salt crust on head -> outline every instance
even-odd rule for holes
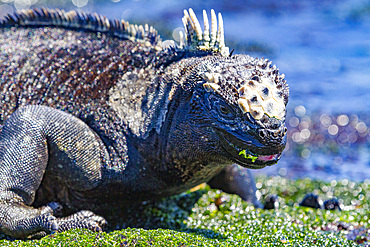
[[[265,77],[258,81],[251,80],[247,82],[241,87],[238,90],[239,95],[238,104],[243,113],[250,112],[253,117],[258,120],[262,118],[264,114],[268,115],[270,117],[274,117],[278,119],[282,119],[285,115],[285,105],[283,96],[280,90],[278,89],[276,84],[269,78]]]
[[[226,91],[232,89],[237,92],[234,99],[243,113],[249,112],[255,119],[259,120],[266,114],[267,116],[276,118],[282,120],[285,115],[285,104],[282,84],[285,84],[284,75],[279,75],[276,66],[271,66],[271,62],[267,60],[261,60],[255,59],[256,66],[252,64],[239,65],[235,64],[226,68],[226,67],[215,67],[211,64],[206,64],[206,72],[201,73],[201,76],[205,82],[202,86],[209,92],[214,92],[224,96]],[[260,72],[258,76],[252,76],[251,69],[245,68],[244,70],[243,66],[249,66]],[[258,66],[259,62],[263,62],[263,66]],[[225,69],[228,69],[228,74],[225,73]],[[276,83],[277,79],[281,83]],[[253,59],[248,57],[252,61]]]

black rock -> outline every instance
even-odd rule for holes
[[[266,198],[264,206],[264,209],[278,209],[279,207],[279,197],[276,195],[268,195]]]
[[[324,209],[323,203],[319,196],[311,193],[312,194],[307,194],[304,198],[300,204],[300,206],[309,207],[319,209]]]
[[[337,198],[333,198],[326,200],[324,203],[324,208],[327,210],[337,210],[341,211],[341,208],[339,202]]]

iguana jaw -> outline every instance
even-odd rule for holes
[[[285,146],[285,143],[277,147],[258,147],[254,145],[252,141],[244,141],[231,134],[221,130],[222,131],[217,131],[219,136],[222,148],[230,155],[230,159],[239,164],[245,167],[254,169],[258,169],[262,168],[266,166],[270,166],[277,163]]]

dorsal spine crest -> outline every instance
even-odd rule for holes
[[[123,20],[110,20],[104,16],[94,13],[86,13],[82,11],[73,11],[65,12],[64,10],[40,8],[36,9],[20,10],[14,14],[10,14],[2,21],[0,21],[0,27],[22,26],[29,27],[47,26],[69,28],[73,29],[107,33],[115,37],[141,43],[147,46],[152,46],[157,50],[163,50],[162,41],[156,30],[151,26],[147,25],[135,25]],[[182,20],[185,28],[185,36],[181,31],[180,36],[180,50],[194,52],[210,52],[214,54],[220,54],[223,56],[230,56],[229,48],[225,46],[223,21],[221,13],[218,13],[218,20],[213,9],[211,11],[211,27],[205,9],[203,12],[204,32],[194,12],[190,7],[189,11],[184,10],[184,16]]]
[[[0,23],[0,27],[19,26],[24,26],[28,27],[37,26],[49,26],[69,28],[100,32],[109,33],[115,37],[126,39],[136,42],[142,43],[148,46],[152,46],[159,50],[162,49],[161,43],[162,43],[161,39],[157,32],[152,26],[144,25],[146,26],[129,24],[129,22],[122,20],[110,20],[104,16],[95,13],[89,14],[82,11],[73,11],[65,12],[64,10],[40,8],[42,9],[36,9],[22,10],[17,12],[13,15],[9,15]]]
[[[224,32],[223,21],[221,13],[218,14],[218,21],[215,13],[213,9],[211,11],[211,30],[210,30],[208,17],[206,11],[203,11],[204,31],[202,31],[200,24],[193,10],[190,7],[189,12],[184,9],[184,16],[182,19],[185,30],[185,35],[180,34],[180,48],[191,51],[210,51],[214,53],[219,53],[223,56],[229,56],[229,48],[225,46],[224,37]]]

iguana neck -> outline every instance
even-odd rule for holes
[[[201,124],[207,116],[202,112],[196,112],[203,107],[197,105],[196,95],[192,92],[195,82],[187,79],[194,72],[190,69],[196,65],[198,59],[193,58],[184,58],[165,67],[159,68],[156,73],[150,73],[154,69],[127,72],[123,77],[111,91],[110,98],[111,106],[129,127],[127,131],[129,152],[131,147],[133,152],[139,152],[132,156],[136,159],[131,166],[126,168],[124,180],[129,183],[133,183],[127,174],[139,174],[149,180],[156,180],[155,184],[176,190],[184,190],[189,188],[209,179],[220,171],[220,170],[231,161],[225,159],[222,154],[223,150],[219,150],[219,144],[217,135],[209,125]],[[134,100],[129,107],[123,104],[130,104],[125,96],[129,94],[130,90],[140,98],[140,102]],[[143,183],[138,186],[143,188]],[[132,94],[130,98],[134,99]]]
[[[192,112],[194,97],[193,93],[182,88],[178,88],[168,106],[168,111],[166,116],[166,120],[162,126],[160,133],[152,132],[146,140],[141,143],[139,150],[141,154],[146,150],[145,156],[148,163],[152,163],[151,168],[153,173],[159,180],[174,192],[167,192],[170,194],[189,189],[201,183],[210,179],[214,176],[226,165],[231,162],[222,157],[222,150],[219,150],[219,146],[217,134],[209,127],[199,124],[198,120]],[[153,152],[148,152],[148,150],[153,150]]]

